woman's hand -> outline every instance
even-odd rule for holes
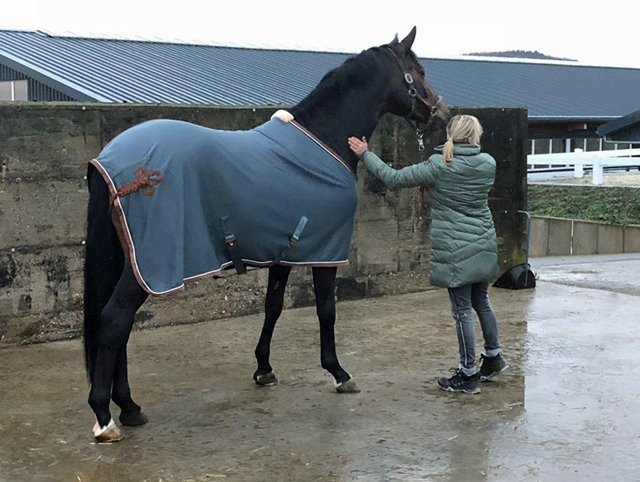
[[[348,142],[349,146],[353,152],[359,156],[362,156],[368,149],[368,144],[366,139],[363,135],[362,140],[353,137],[349,137]]]

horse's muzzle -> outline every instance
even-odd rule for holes
[[[437,109],[436,116],[444,122],[447,123],[451,117],[450,109],[449,108],[444,102],[440,102]]]

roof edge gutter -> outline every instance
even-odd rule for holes
[[[614,119],[618,119],[620,116],[595,116],[591,117],[587,116],[532,116],[528,116],[529,122],[596,122],[608,122]]]

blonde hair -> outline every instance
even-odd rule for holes
[[[479,144],[483,129],[480,123],[476,117],[469,115],[455,115],[449,122],[446,129],[447,133],[447,140],[444,146],[443,154],[445,163],[448,164],[452,161],[454,152],[454,143]]]

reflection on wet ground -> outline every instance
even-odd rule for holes
[[[640,436],[640,366],[638,362],[640,298],[610,281],[606,290],[575,286],[557,278],[562,269],[543,267],[539,276],[557,276],[528,291],[492,290],[492,300],[499,317],[502,344],[511,367],[498,381],[484,384],[480,396],[459,396],[439,391],[434,382],[457,362],[457,345],[446,292],[438,291],[338,304],[337,341],[342,364],[355,375],[363,391],[357,395],[335,394],[332,380],[319,366],[318,332],[314,309],[287,310],[275,332],[272,363],[282,383],[274,388],[258,388],[252,383],[254,345],[260,332],[261,316],[256,316],[134,333],[130,345],[130,375],[134,395],[151,419],[147,426],[126,430],[127,440],[113,445],[94,445],[90,431],[93,420],[88,404],[80,341],[0,349],[0,482],[63,481],[195,481],[224,480],[259,481],[570,481],[638,480]],[[640,261],[626,261],[625,269],[638,271]],[[574,265],[564,267],[570,277]]]

